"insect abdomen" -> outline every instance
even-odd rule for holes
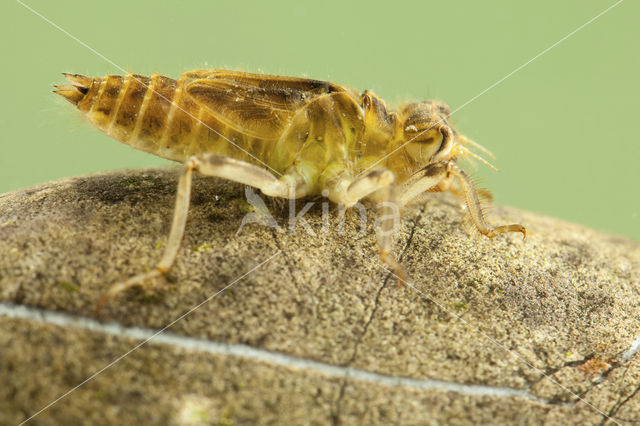
[[[73,86],[56,86],[56,92],[75,104],[79,110],[83,112],[88,120],[98,128],[114,138],[135,148],[177,161],[183,162],[191,155],[202,151],[202,139],[208,140],[212,139],[209,134],[211,125],[203,128],[201,120],[205,118],[210,122],[210,117],[202,117],[201,110],[189,97],[183,94],[183,78],[176,80],[156,74],[150,77],[133,74],[125,76],[109,76],[93,79],[78,75],[66,75]]]

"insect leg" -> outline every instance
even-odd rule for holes
[[[279,178],[275,177],[272,173],[262,168],[246,162],[227,157],[207,154],[192,157],[191,161],[195,162],[195,169],[200,173],[204,175],[223,178],[260,189],[265,195],[273,197],[292,198],[300,198],[308,195],[310,188],[302,176],[296,172],[293,168]]]
[[[469,176],[461,170],[453,160],[450,161],[434,163],[422,169],[409,178],[403,186],[399,200],[402,206],[418,195],[438,186],[441,184],[448,185],[453,177],[457,178],[469,212],[471,219],[479,232],[487,237],[492,238],[502,233],[511,232],[520,232],[526,237],[526,229],[521,225],[516,224],[494,227],[490,225],[485,221],[478,196],[478,192]]]
[[[136,275],[128,280],[114,285],[102,296],[97,305],[99,311],[111,300],[120,293],[136,286],[150,286],[157,279],[163,276],[168,271],[174,260],[178,251],[185,228],[190,198],[192,177],[195,166],[194,161],[188,160],[185,165],[183,173],[179,180],[173,219],[168,242],[161,260],[155,268],[147,273]]]
[[[378,207],[377,235],[378,241],[378,254],[381,261],[388,266],[402,282],[407,278],[403,267],[395,260],[391,253],[395,234],[395,227],[399,217],[398,206],[396,200],[395,175],[387,169],[377,169],[354,179],[349,176],[342,175],[332,180],[329,185],[329,198],[349,208],[365,197],[375,198],[379,202]]]
[[[447,162],[438,162],[429,165],[420,170],[410,177],[402,186],[399,197],[398,196],[400,205],[405,205],[417,196],[434,187],[444,181],[444,182],[448,183],[449,174],[447,168]]]
[[[494,227],[486,223],[480,205],[477,192],[469,176],[460,169],[454,162],[450,162],[448,168],[457,178],[465,198],[469,213],[474,224],[480,233],[490,238],[493,238],[502,233],[513,232],[521,232],[526,239],[526,229],[521,225],[517,224],[513,224]]]
[[[293,170],[278,179],[268,171],[252,164],[226,157],[207,154],[192,157],[185,163],[184,171],[179,180],[173,219],[168,241],[162,259],[152,271],[135,276],[124,282],[113,285],[97,304],[99,309],[121,292],[136,286],[146,287],[152,285],[154,281],[167,273],[173,264],[180,247],[185,228],[189,205],[193,172],[197,171],[208,176],[224,178],[261,189],[266,195],[277,197],[304,197],[308,191],[308,187],[303,178]]]
[[[372,194],[377,191],[392,185],[395,179],[394,174],[390,171],[386,169],[378,169],[370,172],[360,177],[354,179],[349,175],[342,174],[328,182],[329,198],[333,201],[350,208],[360,200]]]
[[[389,266],[404,279],[404,272],[400,264],[396,262],[391,255],[391,252],[394,240],[394,230],[398,216],[397,206],[395,198],[395,176],[391,171],[384,169],[379,170],[374,170],[356,179],[347,187],[346,194],[346,198],[350,203],[355,204],[358,200],[376,193],[380,201],[378,213],[379,217],[378,242],[379,256],[382,261]]]

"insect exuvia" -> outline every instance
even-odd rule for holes
[[[150,77],[132,74],[125,76],[110,75],[103,78],[92,78],[75,74],[64,74],[71,84],[55,86],[55,92],[74,104],[93,125],[118,140],[135,148],[184,164],[184,170],[178,184],[176,205],[168,242],[163,257],[153,270],[112,286],[104,301],[133,286],[143,285],[167,273],[174,261],[185,229],[193,171],[224,178],[260,189],[267,196],[287,198],[298,198],[325,193],[331,201],[349,207],[364,198],[402,206],[424,192],[447,191],[455,183],[460,187],[454,191],[464,198],[471,222],[480,233],[491,238],[506,232],[526,232],[522,225],[491,226],[484,219],[477,191],[472,181],[457,165],[457,158],[476,155],[467,147],[482,148],[457,132],[450,124],[450,109],[445,103],[430,101],[405,103],[392,112],[380,98],[370,91],[360,93],[348,87],[325,81],[220,70],[198,70],[183,73],[178,80],[155,74]],[[401,271],[392,254],[391,221],[383,221],[378,244],[380,259],[397,271]]]

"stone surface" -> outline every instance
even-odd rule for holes
[[[409,285],[398,286],[376,260],[372,210],[368,212],[367,231],[363,236],[356,211],[349,211],[343,233],[337,232],[335,206],[330,208],[328,233],[322,234],[322,198],[304,216],[315,236],[298,226],[293,234],[250,223],[237,232],[243,217],[251,210],[241,186],[210,178],[196,177],[184,242],[165,290],[152,296],[133,289],[112,302],[104,313],[123,327],[112,333],[96,318],[95,303],[110,285],[150,268],[160,259],[170,224],[179,169],[146,169],[74,178],[0,195],[0,424],[14,424],[25,420],[117,359],[112,365],[33,418],[31,424],[116,423],[185,424],[453,424],[492,423],[605,424],[640,422],[640,367],[636,353],[640,313],[640,243],[532,213],[496,206],[489,220],[495,223],[523,223],[531,233],[524,243],[519,235],[504,235],[492,240],[468,237],[456,198],[437,194],[405,210],[396,248],[409,275]],[[148,341],[118,361],[142,340],[121,330],[159,330],[169,325],[174,341]],[[288,203],[264,199],[283,231],[288,231]],[[212,352],[186,344],[192,337],[201,342],[225,343],[230,352]],[[37,312],[61,312],[67,320],[54,324]],[[247,347],[258,350],[256,357],[232,351]],[[30,307],[27,315],[18,315],[24,305]]]

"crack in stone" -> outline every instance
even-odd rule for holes
[[[548,404],[555,405],[560,405],[573,406],[584,399],[588,393],[606,381],[606,378],[615,370],[624,366],[628,361],[613,362],[608,369],[602,372],[599,378],[590,382],[589,386],[586,389],[579,393],[571,392],[575,398],[570,398],[569,400],[565,400],[558,396],[547,401]],[[576,368],[586,364],[588,362],[595,357],[595,354],[591,354],[582,360],[568,362],[558,367],[548,370],[539,378],[529,386],[526,388],[529,390],[536,384],[545,378],[549,377],[566,367],[571,367]]]
[[[580,360],[572,361],[565,362],[558,366],[550,368],[542,372],[541,376],[536,379],[529,384],[527,388],[530,389],[543,380],[548,377],[551,376],[565,368],[570,367],[578,367],[585,364],[589,361],[595,357],[595,353],[591,353],[584,358]]]
[[[625,377],[630,365],[629,364],[640,349],[640,337],[637,337],[632,343],[628,349],[616,357],[618,360],[612,362],[608,369],[602,372],[599,378],[591,382],[588,388],[579,393],[573,395],[577,396],[569,401],[557,397],[546,401],[547,404],[552,405],[574,406],[585,398],[587,394],[600,385],[606,382],[608,376],[614,371],[627,365],[627,368],[621,380]],[[640,391],[640,385],[639,385],[624,399],[619,395],[616,401],[607,414],[602,413],[603,418],[599,425],[604,426],[607,421],[611,420],[615,423],[622,421],[637,422],[639,419],[615,419],[614,416],[620,409]],[[562,365],[549,369],[539,378],[526,388],[530,391],[534,385],[538,383],[543,379],[550,376],[567,367],[577,368],[595,358],[595,352],[580,360],[563,363]]]
[[[352,355],[344,366],[347,367],[347,374],[342,381],[338,397],[335,404],[335,410],[332,414],[332,425],[338,425],[339,421],[341,402],[344,396],[345,390],[349,380],[348,369],[355,360],[356,359],[359,346],[367,331],[377,311],[381,294],[386,287],[388,282],[392,275],[390,271],[386,276],[382,284],[377,290],[372,309],[368,319],[367,319],[360,334],[356,339],[352,353]],[[424,213],[425,206],[423,205],[411,228],[406,242],[398,257],[398,262],[401,262],[402,258],[408,249],[412,241],[416,229]]]
[[[573,405],[580,401],[588,393],[601,384],[605,382],[608,376],[614,371],[627,365],[627,369],[631,361],[639,349],[640,343],[640,337],[638,337],[625,352],[617,356],[618,360],[612,362],[609,368],[604,371],[599,378],[591,383],[589,387],[578,395],[578,399],[570,403]],[[626,374],[626,372],[624,372],[623,379]],[[626,403],[628,399],[623,402]],[[637,390],[633,393],[637,392]],[[619,402],[620,397],[618,399]]]
[[[606,416],[603,416],[603,420],[601,421],[600,426],[603,426],[608,420],[613,419],[615,420],[614,416],[620,409],[640,391],[640,385],[638,385],[631,394],[628,395],[625,399],[620,402],[618,402],[614,405]],[[622,421],[637,422],[637,419],[617,419]]]
[[[619,394],[618,397],[616,400],[616,402],[612,407],[609,413],[610,418],[611,417],[615,407],[619,404],[622,398],[621,394],[620,396]],[[623,383],[627,373],[628,373],[631,363],[628,364],[627,367],[620,380],[621,383]],[[617,408],[616,411],[617,413]]]
[[[625,364],[627,367],[620,380],[623,382],[630,367],[633,358],[640,348],[640,337],[637,337],[628,350],[624,352],[620,358],[620,361],[612,365],[603,375],[602,380],[590,387],[587,391],[589,391],[599,384],[604,382],[607,376],[614,370],[623,367]],[[604,425],[609,419],[614,419],[614,415],[629,401],[640,391],[640,384],[628,396],[622,399],[621,395],[619,395],[616,402],[612,407],[607,415],[604,415],[600,425]],[[617,419],[621,421],[638,422],[638,419]]]
[[[576,403],[581,399],[582,399],[590,392],[595,388],[600,385],[604,383],[609,375],[615,370],[622,367],[624,364],[615,362],[617,363],[614,363],[600,375],[600,377],[595,380],[582,392],[578,394],[579,399],[572,401],[572,405]]]
[[[342,399],[343,399],[346,386],[348,380],[346,376],[342,379],[339,392],[338,397],[335,404],[335,409],[331,414],[331,425],[336,426],[340,423],[339,422],[341,403]]]

